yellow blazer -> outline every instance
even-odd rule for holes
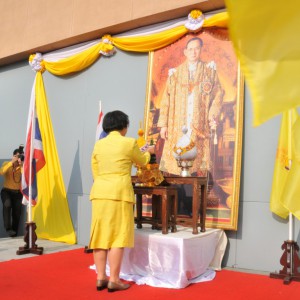
[[[4,177],[4,182],[3,187],[6,188],[14,190],[20,190],[21,186],[21,173],[23,172],[23,168],[20,166],[16,167],[14,171],[13,166],[13,165],[11,161],[4,161],[0,169],[0,175],[3,175]]]
[[[135,139],[123,136],[117,131],[113,131],[106,137],[96,142],[91,159],[91,164],[94,182],[90,194],[90,200],[97,199],[111,199],[132,202],[134,202],[134,194],[131,179],[131,171],[133,163],[143,166],[147,164],[150,160],[150,155],[148,152],[142,153],[139,148]]]

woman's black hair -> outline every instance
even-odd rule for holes
[[[20,153],[19,147],[17,150],[16,148],[13,152],[13,155],[15,155],[19,153]]]
[[[103,129],[107,134],[111,132],[112,131],[119,131],[129,126],[129,120],[128,115],[121,111],[115,110],[117,111],[108,112],[104,117],[103,122],[103,126],[102,124]]]

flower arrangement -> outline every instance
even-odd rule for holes
[[[29,63],[33,71],[34,70],[36,72],[44,72],[45,70],[45,66],[42,55],[41,53],[38,53],[30,55],[29,59]]]
[[[195,143],[192,141],[191,140],[190,144],[184,147],[180,147],[174,146],[173,150],[177,155],[181,156],[185,154],[185,153],[189,151],[195,147]]]
[[[108,44],[112,44],[112,39],[111,35],[106,34],[106,36],[105,34],[102,38],[102,42]]]
[[[202,16],[202,12],[199,10],[192,10],[189,15],[191,18],[196,20],[200,17]]]
[[[113,45],[113,40],[111,36],[107,34],[103,36],[101,40],[102,40],[102,46],[100,51],[98,52],[101,54],[105,56],[111,56],[115,53],[115,49]]]
[[[204,22],[204,17],[201,11],[199,10],[193,10],[189,13],[188,17],[188,21],[185,23],[185,27],[190,30],[193,31],[197,30],[201,28]]]

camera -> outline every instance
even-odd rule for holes
[[[20,145],[19,146],[18,152],[19,151],[18,157],[23,163],[24,159],[24,147],[22,144]]]

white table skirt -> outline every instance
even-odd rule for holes
[[[183,288],[192,283],[211,280],[215,277],[215,270],[221,270],[221,262],[223,258],[227,243],[227,238],[225,232],[219,229],[209,229],[204,233],[200,233],[197,235],[192,234],[192,229],[187,227],[177,226],[178,232],[164,235],[159,231],[153,230],[147,225],[143,225],[143,229],[135,229],[135,248],[125,248],[121,272],[121,278],[127,280],[134,281],[138,284],[145,284],[156,287],[175,288]]]

